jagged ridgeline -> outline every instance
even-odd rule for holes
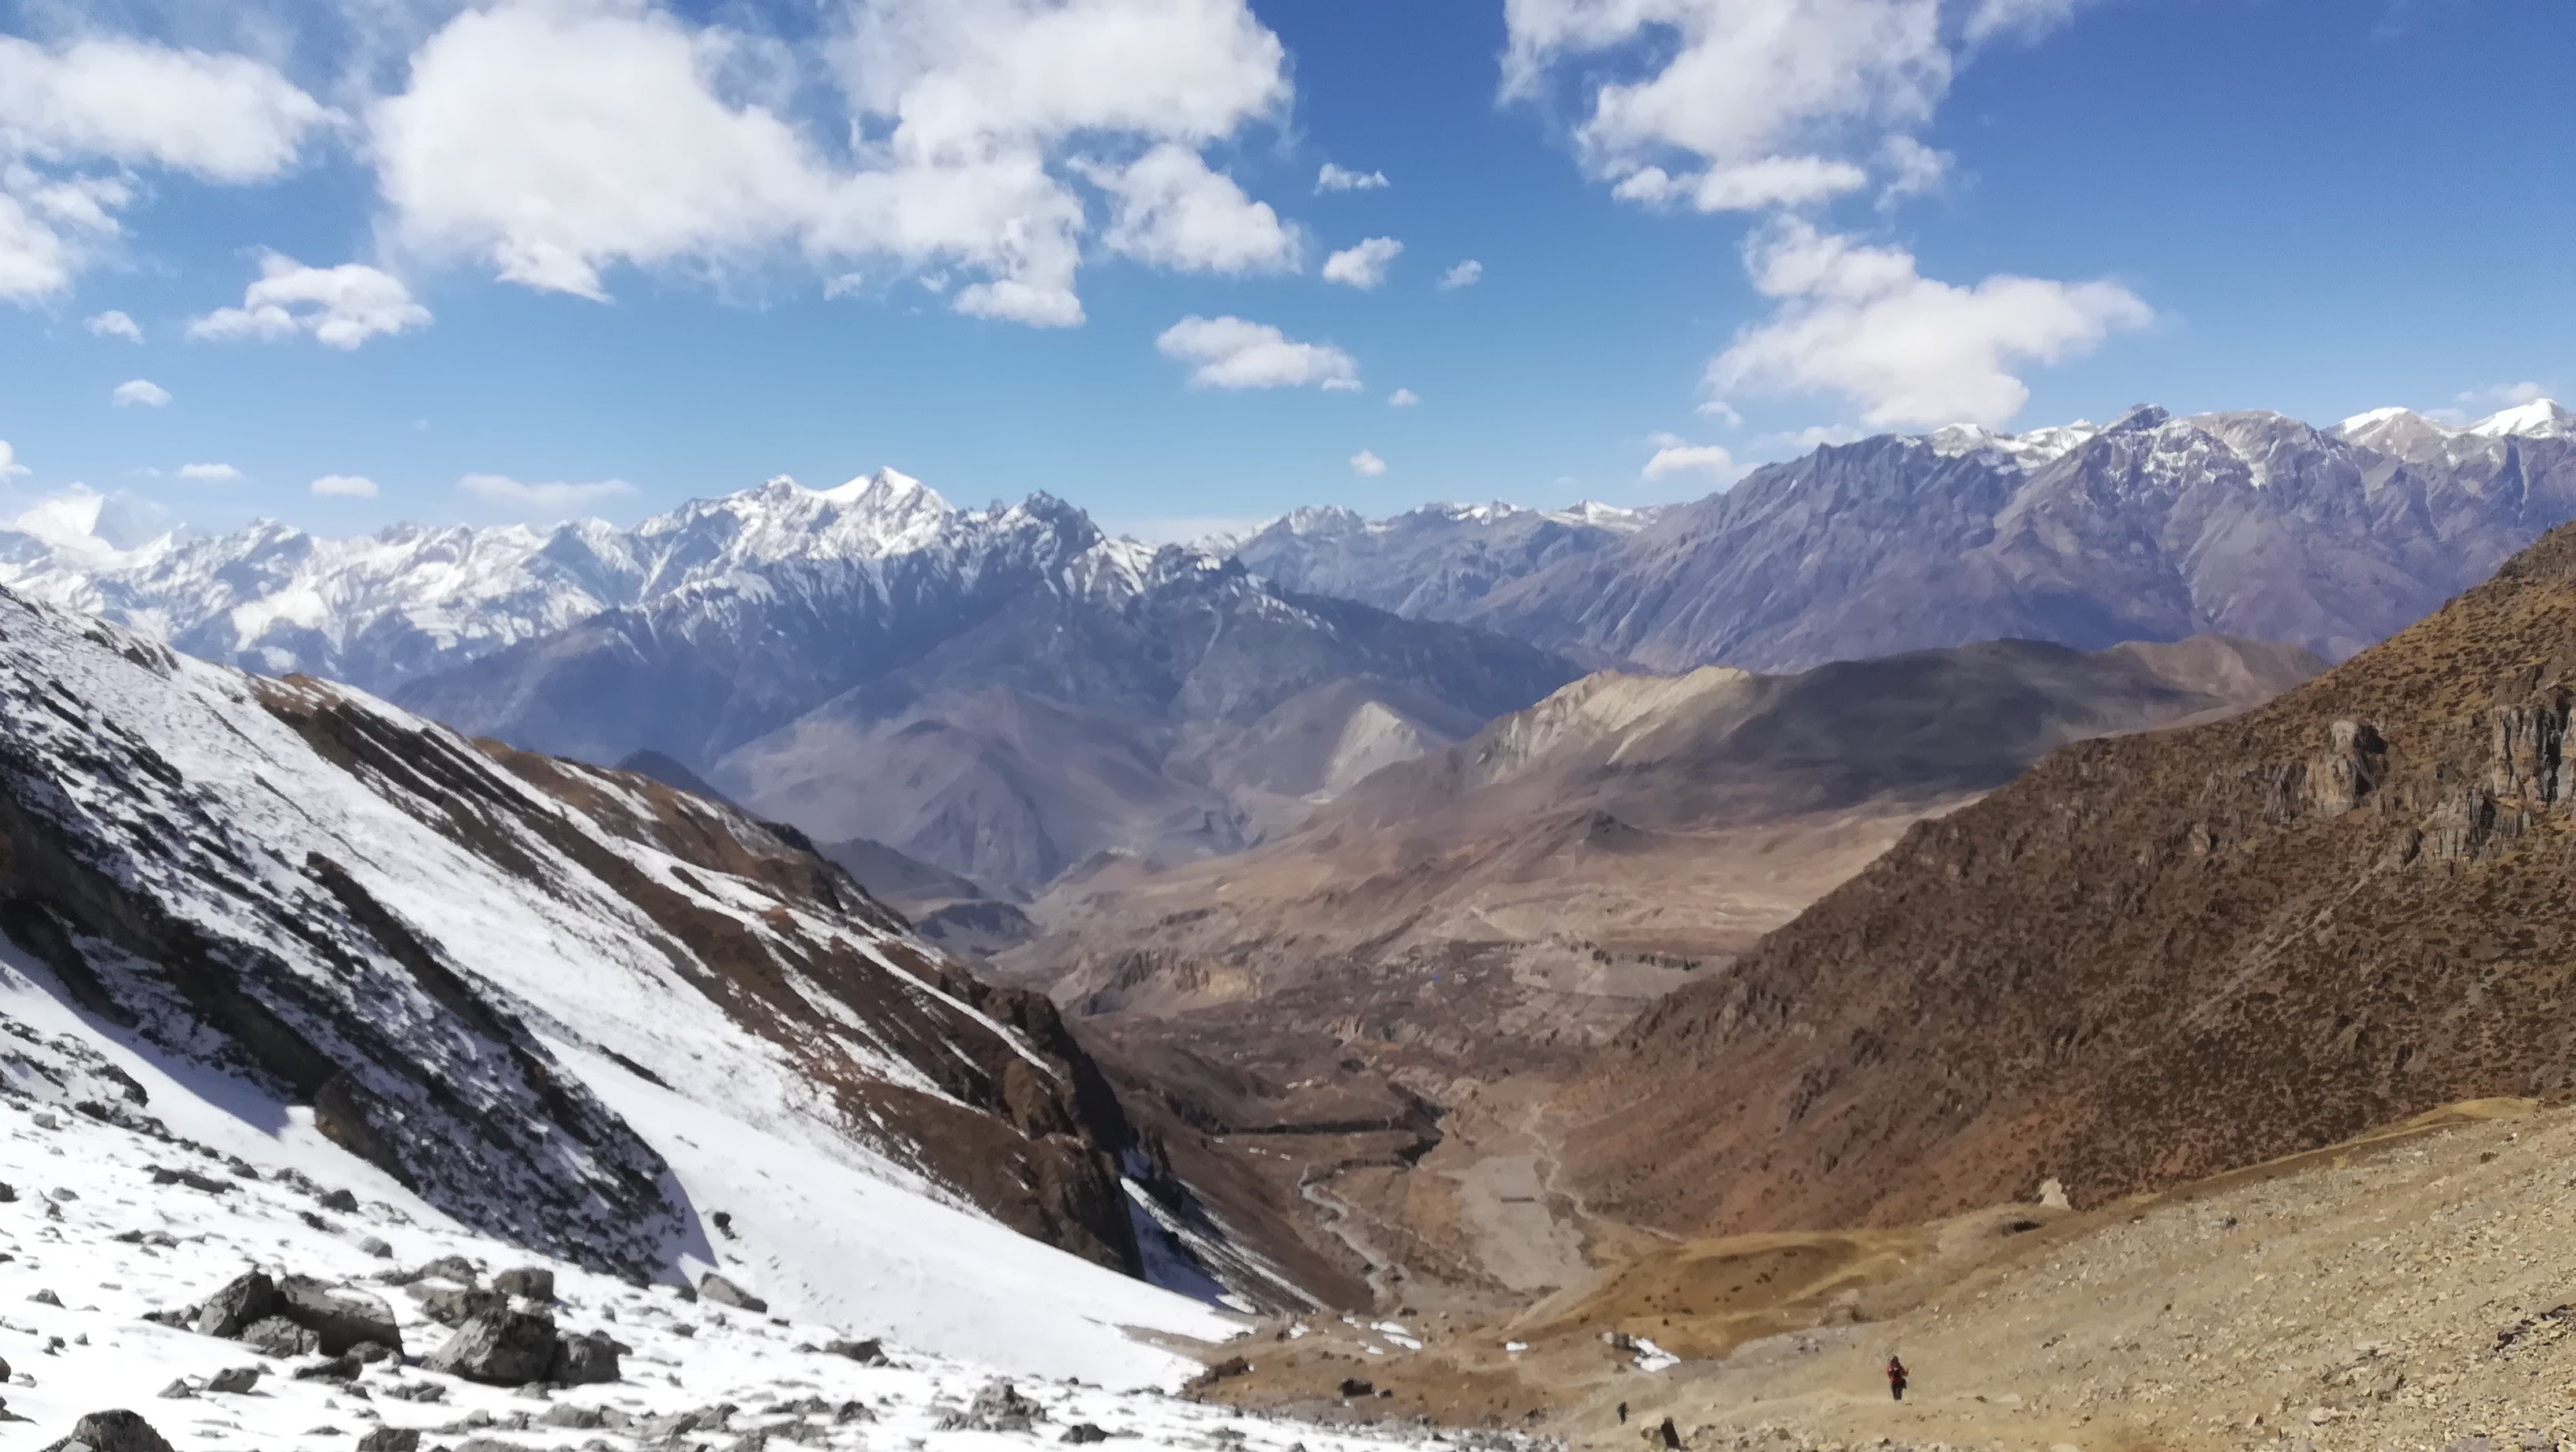
[[[2260,710],[2218,724],[2073,744],[1977,805],[1914,827],[1888,855],[1765,940],[1725,976],[1673,995],[1619,1040],[1572,1093],[1593,1124],[1575,1135],[1577,1180],[1594,1207],[1677,1228],[1724,1230],[1910,1221],[2028,1193],[2045,1175],[2063,1178],[2079,1205],[2317,1146],[2462,1098],[2563,1093],[2576,1079],[2567,1005],[2576,981],[2576,811],[2564,740],[2576,685],[2576,525],[2557,529],[2437,613]]]

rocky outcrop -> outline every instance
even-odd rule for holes
[[[1887,855],[1716,977],[1668,998],[1603,1055],[1576,1090],[1572,1181],[1595,1206],[1679,1229],[1753,1230],[1917,1219],[2012,1197],[2053,1176],[2079,1206],[2336,1140],[2455,1100],[2576,1088],[2576,1052],[2563,1029],[2576,917],[2562,886],[2576,866],[2576,807],[2566,793],[2562,746],[2576,683],[2576,526],[2556,531],[2435,615],[2264,708],[2223,724],[2070,745],[1983,802],[1915,827]]]
[[[564,1350],[552,1316],[543,1313],[502,1308],[483,1312],[467,1320],[442,1346],[423,1360],[425,1368],[492,1385],[516,1386],[546,1381]]]

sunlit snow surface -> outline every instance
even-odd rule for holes
[[[369,1368],[358,1383],[369,1396],[289,1375],[295,1363],[139,1319],[145,1311],[189,1305],[253,1265],[359,1283],[387,1268],[460,1253],[490,1271],[543,1262],[464,1232],[304,1131],[263,1115],[254,1095],[160,1072],[143,1056],[109,1045],[176,1133],[249,1158],[263,1178],[235,1178],[217,1158],[12,1096],[0,1099],[0,1172],[17,1196],[0,1207],[0,1352],[13,1370],[0,1449],[39,1448],[63,1437],[82,1414],[121,1406],[141,1413],[178,1448],[271,1452],[342,1452],[377,1425],[432,1429],[543,1412],[562,1402],[655,1415],[737,1404],[724,1430],[699,1433],[711,1446],[732,1446],[744,1433],[807,1423],[809,1445],[968,1451],[1054,1444],[1077,1422],[1136,1439],[1112,1445],[1347,1452],[1390,1444],[1363,1432],[1339,1432],[1209,1408],[1154,1392],[1021,1379],[1016,1387],[1049,1413],[1030,1434],[937,1430],[938,1421],[994,1378],[990,1366],[924,1353],[890,1337],[891,1365],[873,1368],[814,1350],[842,1332],[804,1317],[777,1321],[555,1265],[559,1323],[567,1332],[603,1330],[630,1347],[622,1382],[555,1392],[545,1400],[389,1364]],[[1019,1278],[1017,1303],[953,1317],[961,1328],[1005,1348],[1053,1338],[1103,1343],[1095,1353],[1068,1344],[1058,1359],[1115,1361],[1117,1337],[1062,1311],[1064,1302],[1103,1287],[1065,1279],[1068,1263],[1005,1258],[973,1275]],[[923,1280],[964,1273],[971,1243],[928,1244],[960,1228],[910,1208],[879,1228],[890,1244],[876,1269],[891,1279],[910,1266]],[[0,1011],[36,1029],[95,1036],[14,963],[0,969]],[[609,1433],[498,1427],[424,1437],[424,1447],[482,1434],[525,1448],[572,1449]],[[436,1350],[448,1334],[399,1289],[375,1286],[397,1313],[412,1357]],[[252,1393],[162,1399],[162,1388],[242,1365],[264,1369]],[[760,1226],[828,1213],[831,1194],[892,1195],[827,1175]],[[756,1148],[714,1161],[743,1188],[806,1171]],[[285,1165],[359,1196],[358,1213],[317,1212],[315,1198],[275,1177]],[[864,1403],[870,1420],[836,1424],[831,1414],[797,1416],[771,1409],[804,1398]],[[150,1183],[153,1164],[185,1167],[233,1185],[225,1194]],[[437,1404],[394,1398],[389,1391],[429,1382],[445,1387]],[[675,1115],[661,1132],[673,1140],[708,1132],[708,1124]],[[178,1243],[165,1248],[116,1236],[161,1231]],[[392,1245],[382,1260],[358,1247],[370,1235]],[[753,1199],[736,1195],[738,1230],[748,1228]],[[29,1299],[49,1290],[61,1307]]]

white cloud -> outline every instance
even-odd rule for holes
[[[1167,356],[1194,364],[1190,379],[1193,385],[1231,390],[1307,386],[1317,386],[1329,391],[1356,390],[1360,385],[1356,360],[1336,346],[1290,340],[1279,329],[1230,316],[1211,318],[1192,315],[1173,325],[1157,338],[1157,348]]]
[[[851,138],[845,148],[817,146],[783,107],[801,89],[775,43],[611,0],[503,0],[452,18],[415,56],[408,91],[378,105],[371,118],[380,185],[401,242],[434,255],[477,258],[522,285],[605,299],[605,270],[621,265],[720,273],[800,255],[829,278],[871,261],[917,270],[966,269],[950,305],[967,314],[1056,327],[1083,321],[1076,283],[1087,219],[1062,171],[1076,139],[1097,151],[1121,139],[1197,148],[1286,108],[1285,49],[1239,0],[873,0],[836,9],[838,30],[826,48],[850,113],[822,130]],[[1258,207],[1203,167],[1134,178],[1148,206],[1127,210],[1120,245],[1181,265],[1234,271],[1274,263],[1278,240],[1257,237]]]
[[[480,500],[525,512],[578,510],[608,499],[629,495],[634,487],[624,480],[612,479],[590,482],[524,482],[497,474],[473,473],[460,478],[459,489]]]
[[[216,182],[243,183],[270,180],[290,168],[305,134],[330,118],[331,112],[266,64],[238,55],[215,55],[120,38],[90,37],[53,49],[16,37],[0,36],[0,127],[15,148],[36,159],[167,166]]]
[[[29,474],[31,470],[26,466],[17,462],[13,447],[7,440],[0,440],[0,481]]]
[[[1476,285],[1482,279],[1484,268],[1480,260],[1468,259],[1459,262],[1444,272],[1436,284],[1441,290],[1454,290]]]
[[[1387,470],[1388,466],[1385,461],[1371,451],[1363,449],[1350,458],[1349,463],[1354,472],[1362,476],[1373,477],[1383,475]]]
[[[1315,189],[1319,193],[1382,189],[1392,185],[1382,172],[1373,171],[1362,173],[1327,161],[1319,171]]]
[[[170,168],[221,185],[271,180],[291,167],[307,134],[331,120],[333,114],[266,64],[245,57],[179,49],[140,41],[95,36],[52,47],[0,34],[0,300],[31,301],[59,293],[122,234],[117,214],[136,194],[128,174],[144,167]]]
[[[2541,400],[2551,397],[2551,388],[2536,381],[2522,381],[2466,391],[2457,395],[2456,403],[2467,408],[2505,409]]]
[[[241,307],[220,309],[192,322],[188,336],[201,339],[279,339],[308,333],[326,346],[353,350],[369,339],[429,325],[433,315],[415,300],[403,281],[373,267],[350,263],[328,268],[309,267],[273,251],[262,258],[261,277],[247,288]]]
[[[1733,483],[1749,471],[1749,466],[1739,464],[1724,446],[1694,444],[1678,436],[1665,433],[1650,437],[1655,451],[1641,470],[1640,478],[1648,481],[1659,480],[1675,474],[1692,473],[1704,475],[1724,485]]]
[[[1934,194],[1945,186],[1955,161],[1951,154],[1934,148],[1911,136],[1901,134],[1889,137],[1880,150],[1887,174],[1878,199],[1882,208],[1911,196]]]
[[[1847,162],[1803,155],[1766,158],[1733,166],[1710,168],[1694,176],[1674,177],[1658,166],[1645,166],[1624,177],[1612,188],[1613,197],[1650,206],[1685,205],[1704,213],[1760,210],[1774,207],[1806,205],[1862,188],[1867,182],[1867,172]]]
[[[120,310],[109,310],[87,318],[85,325],[88,331],[97,336],[119,338],[138,343],[143,341],[142,331],[133,318]]]
[[[237,482],[245,477],[243,471],[227,463],[189,463],[181,466],[176,472],[180,479],[196,482],[215,483]]]
[[[1084,174],[1116,199],[1116,212],[1102,240],[1111,250],[1166,269],[1228,273],[1295,271],[1299,260],[1298,238],[1269,205],[1251,200],[1231,178],[1212,170],[1194,149],[1165,142],[1123,168],[1086,164]]]
[[[310,491],[314,496],[322,497],[372,499],[378,497],[379,489],[375,482],[363,476],[332,474],[317,478],[310,484]]]
[[[112,392],[112,401],[119,406],[164,407],[172,401],[173,394],[148,380],[134,379],[118,385]]]
[[[1823,446],[1848,444],[1866,436],[1863,430],[1849,424],[1808,425],[1800,429],[1762,435],[1754,441],[1755,448],[1770,452],[1783,452],[1802,454]]]
[[[1420,396],[1408,387],[1398,387],[1388,397],[1387,402],[1391,407],[1406,408],[1418,406],[1421,401]]]
[[[1403,250],[1402,242],[1388,237],[1372,237],[1330,255],[1320,272],[1324,279],[1364,290],[1372,290],[1382,283],[1392,262]]]
[[[1945,159],[1916,138],[1947,94],[1963,54],[1996,40],[2033,38],[2067,19],[2083,0],[1506,0],[1505,94],[1536,98],[1559,69],[1577,73],[1583,111],[1574,133],[1584,166],[1628,201],[1719,211],[1805,207],[1861,188],[1874,168],[1886,175],[1883,201],[1928,191]],[[1571,64],[1604,54],[1636,65]]]
[[[1972,46],[2000,36],[2033,37],[2065,23],[2085,0],[1976,0],[1963,27],[1964,38]]]
[[[1739,411],[1723,399],[1712,398],[1704,400],[1694,411],[1702,416],[1716,419],[1726,427],[1740,427],[1744,421]]]
[[[1892,247],[1870,247],[1794,220],[1773,226],[1748,244],[1747,261],[1756,289],[1779,304],[1771,319],[1745,327],[1708,368],[1708,385],[1719,398],[1743,392],[1832,392],[1861,404],[1863,421],[1874,427],[1961,422],[2000,425],[2023,407],[2028,389],[2009,369],[2024,360],[2048,364],[2088,352],[2112,331],[2145,326],[2154,314],[2129,290],[2109,281],[2070,283],[1998,274],[1965,288],[1922,277],[1911,254]]]

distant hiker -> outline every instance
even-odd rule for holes
[[[1908,1370],[1897,1356],[1891,1355],[1886,1366],[1886,1375],[1890,1387],[1892,1399],[1901,1402],[1907,1387],[1909,1376]]]

